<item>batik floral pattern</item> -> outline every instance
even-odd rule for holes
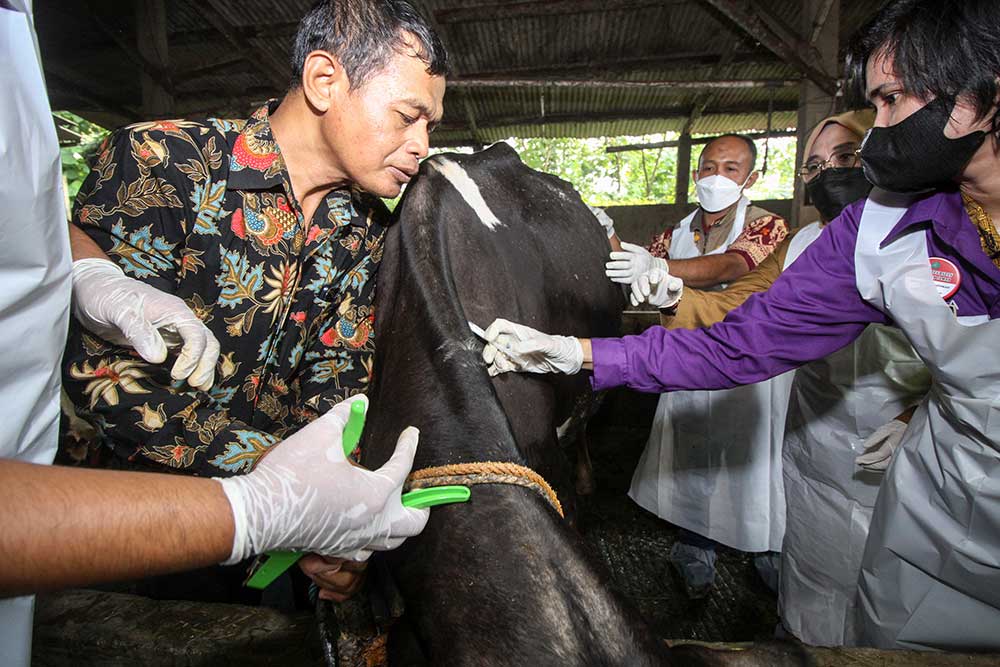
[[[115,132],[100,150],[75,205],[74,219],[129,276],[179,296],[219,339],[222,348],[212,389],[203,393],[169,377],[176,350],[164,364],[148,364],[128,349],[117,347],[83,330],[74,320],[64,359],[64,385],[73,416],[64,420],[68,437],[61,460],[170,470],[203,475],[230,475],[248,472],[271,446],[349,395],[364,391],[372,374],[374,281],[381,254],[387,212],[378,200],[352,191],[332,191],[309,222],[304,220],[293,194],[283,158],[270,130],[268,105],[247,120],[163,121],[133,125]]]

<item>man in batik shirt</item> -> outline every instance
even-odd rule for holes
[[[717,196],[708,180],[712,177],[719,183],[735,192],[752,186],[758,178],[754,168],[756,149],[752,141],[741,135],[723,135],[706,145],[694,175],[697,182],[706,181],[699,189],[699,208],[686,219],[698,255],[669,261],[670,273],[680,278],[690,287],[709,288],[730,282],[752,270],[773,252],[788,234],[788,226],[783,218],[760,207],[748,204],[742,212],[738,195],[734,201],[722,200],[726,207],[710,212],[701,199]],[[670,249],[677,227],[671,227],[652,239],[647,250],[654,257],[670,260]]]
[[[441,117],[447,59],[437,36],[406,2],[318,2],[300,24],[293,56],[293,87],[282,100],[260,106],[248,120],[160,121],[129,126],[112,134],[101,149],[76,202],[73,220],[127,276],[182,299],[221,344],[214,384],[193,387],[171,377],[169,365],[148,363],[130,348],[117,346],[73,323],[64,359],[64,388],[75,410],[62,458],[200,475],[225,476],[249,472],[270,446],[348,396],[365,390],[372,371],[375,280],[388,213],[377,197],[395,197],[428,151],[428,134]],[[96,446],[80,445],[79,434],[89,431]],[[101,256],[76,244],[74,253]]]

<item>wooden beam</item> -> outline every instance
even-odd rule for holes
[[[470,101],[469,97],[464,90],[459,89],[457,92],[460,100],[465,118],[476,146],[481,147],[483,143],[480,137],[475,114]]]
[[[705,90],[700,92],[692,107],[692,111],[681,133],[682,135],[689,134],[694,124],[709,105],[715,102],[718,97],[719,91]],[[733,59],[737,42],[734,40],[729,42],[728,46],[725,46],[717,64],[711,68],[709,75],[713,77],[720,76]]]
[[[221,0],[203,0],[199,6],[199,12],[203,18],[219,32],[234,51],[258,69],[267,81],[280,92],[284,92],[288,87],[290,80],[290,73],[287,65],[278,62],[268,51],[253,49],[247,42],[247,38],[234,26],[227,13],[230,9],[229,5]]]
[[[569,79],[489,79],[460,77],[448,80],[448,87],[454,89],[480,89],[537,88],[546,89],[561,88],[584,89],[638,89],[642,90],[663,88],[672,89],[707,89],[720,90],[762,88],[782,88],[799,86],[799,80],[749,79],[705,81],[679,80],[626,81],[619,80]]]
[[[765,20],[759,10],[755,10],[741,0],[703,0],[759,43],[773,52],[790,65],[794,67],[828,94],[835,94],[837,87],[836,79],[830,76],[822,67],[819,56],[815,49],[796,34],[790,31],[785,34],[783,30],[775,28],[780,24],[774,19]]]
[[[243,40],[264,39],[282,39],[295,34],[299,21],[289,22],[259,23],[239,26],[239,35]],[[208,27],[170,32],[169,41],[172,46],[202,45],[207,41],[219,39],[220,32],[215,28],[210,26]]]
[[[542,89],[568,88],[573,89],[634,89],[640,90],[667,89],[719,89],[723,90],[757,88],[786,88],[799,86],[798,80],[762,80],[758,81],[742,80],[716,81],[663,81],[571,80],[537,79],[486,79],[457,79],[448,81],[449,92],[458,95],[474,89],[509,89],[513,88]],[[217,89],[205,90],[185,91],[177,95],[177,101],[184,103],[191,103],[219,97],[221,92]],[[273,91],[268,87],[258,86],[241,92],[242,96],[266,95]],[[234,96],[223,93],[222,97],[229,99]],[[468,115],[463,108],[463,115]]]
[[[241,56],[232,56],[230,55],[215,62],[201,65],[189,69],[176,71],[176,79],[185,82],[202,77],[214,75],[220,72],[229,71],[233,69],[238,65],[250,66],[250,64]]]
[[[677,154],[674,204],[688,204],[688,192],[690,185],[691,169],[692,139],[690,134],[686,132],[682,133],[677,143]]]
[[[478,128],[481,133],[486,130],[519,125],[537,125],[571,123],[593,123],[622,121],[661,120],[670,120],[689,117],[690,109],[684,109],[670,109],[654,112],[631,112],[624,110],[620,111],[584,114],[548,114],[543,118],[537,115],[519,117],[477,118]],[[767,104],[733,108],[719,108],[708,110],[705,115],[725,115],[766,114],[768,110]],[[468,130],[467,125],[454,122],[446,122],[441,125],[441,132],[459,132]],[[796,111],[799,106],[794,103],[775,103],[774,113]]]
[[[78,81],[87,80],[50,60],[45,63],[45,77],[48,87],[56,96],[69,98],[90,106],[93,110],[109,112],[120,118],[126,123],[137,121],[141,116],[136,109],[121,104],[104,95],[83,89]],[[70,105],[55,105],[68,110],[77,113],[77,107]]]
[[[189,109],[195,104],[198,108],[210,111],[215,105],[222,103],[228,104],[235,100],[267,99],[273,95],[273,89],[269,86],[255,86],[257,87],[246,88],[237,92],[232,92],[221,90],[184,92],[177,96],[177,101],[182,108]]]
[[[528,0],[519,2],[480,5],[437,10],[433,16],[439,24],[450,24],[500,20],[531,17],[568,15],[590,13],[602,13],[610,11],[676,5],[689,4],[690,0]]]
[[[809,40],[809,46],[815,48],[820,36],[824,30],[832,8],[836,0],[823,0],[822,4],[819,8],[816,17],[813,22],[812,31]]]
[[[713,140],[715,136],[692,138],[688,135],[682,135],[681,139],[668,141],[647,143],[643,144],[632,144],[616,146],[610,146],[605,149],[605,153],[616,153],[640,150],[654,149],[676,147],[681,148],[683,144],[683,136],[689,136],[688,142],[692,145],[706,144]],[[744,135],[752,139],[758,139],[796,136],[796,130],[780,130],[780,131],[748,133]]]
[[[142,110],[144,114],[150,117],[172,116],[174,98],[172,85],[168,77],[162,78],[154,73],[166,73],[169,69],[166,8],[165,0],[139,0],[135,5],[135,37],[138,54],[143,62],[148,62],[154,74],[149,73],[146,67],[141,67]]]
[[[88,0],[85,4],[87,15],[97,26],[100,30],[114,42],[125,56],[129,60],[158,85],[169,93],[173,93],[173,88],[168,71],[159,67],[138,50],[135,42],[126,39],[124,29],[115,27],[102,17],[99,9],[92,1]],[[73,20],[78,20],[76,16]]]
[[[616,73],[630,73],[646,70],[659,70],[680,65],[707,66],[715,66],[721,63],[721,55],[702,51],[677,51],[667,55],[644,56],[607,60],[597,60],[582,62],[558,63],[549,63],[543,66],[512,67],[501,70],[482,70],[462,72],[461,76],[469,78],[548,77],[556,77],[574,74],[594,78]],[[741,64],[757,64],[764,65],[783,64],[782,60],[770,53],[744,52],[738,54],[734,54],[730,62]]]

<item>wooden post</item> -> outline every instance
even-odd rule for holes
[[[169,72],[166,6],[165,0],[140,0],[135,4],[136,18],[136,43],[137,49],[144,59],[163,72]],[[147,119],[161,119],[173,115],[174,100],[171,92],[143,71],[141,75],[142,105],[142,112]]]
[[[838,57],[840,12],[840,0],[803,0],[801,33],[808,38],[815,37],[814,47],[820,55],[825,72],[834,77],[840,77]],[[796,169],[803,163],[805,144],[812,129],[819,121],[837,111],[836,98],[818,87],[814,82],[804,79],[800,85],[800,93],[797,126]],[[794,228],[818,220],[818,214],[814,208],[805,206],[804,199],[804,186],[800,178],[796,178],[791,223]]]
[[[675,204],[688,204],[688,192],[690,183],[692,142],[690,133],[684,132],[680,137],[677,147],[676,175]]]

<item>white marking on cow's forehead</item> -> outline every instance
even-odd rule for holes
[[[477,214],[481,222],[490,230],[494,230],[499,226],[505,226],[491,210],[483,198],[478,186],[461,166],[455,162],[444,158],[437,158],[430,161],[430,166],[443,175],[455,188],[467,203]]]

